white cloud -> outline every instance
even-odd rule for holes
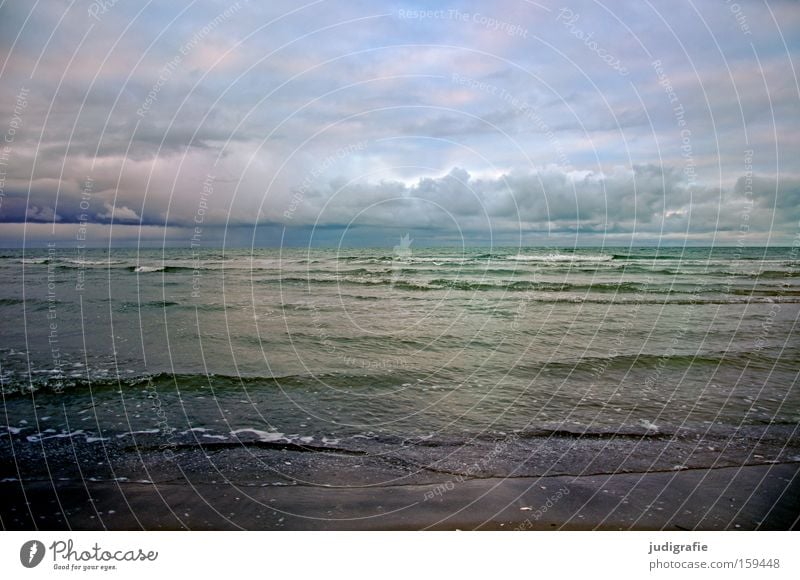
[[[128,223],[141,221],[141,217],[133,210],[125,206],[114,206],[106,202],[104,205],[106,211],[97,214],[97,218],[103,220],[110,220],[116,222]]]

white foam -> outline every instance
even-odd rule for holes
[[[229,432],[231,436],[237,437],[241,433],[251,433],[258,437],[258,440],[264,442],[274,442],[282,440],[288,440],[283,433],[275,432],[269,432],[248,428],[244,428]]]
[[[53,435],[46,436],[42,433],[38,433],[33,435],[27,436],[27,441],[34,443],[49,439],[60,438],[69,438],[73,437],[77,435],[84,435],[84,430],[77,430],[71,433],[64,433],[64,432]]]
[[[142,434],[156,434],[161,431],[158,429],[153,429],[149,430],[134,431],[128,432],[117,435],[117,438],[122,438],[128,436],[132,436]]]
[[[641,426],[645,427],[648,431],[658,431],[659,427],[653,423],[645,419],[641,419],[639,422]]]
[[[455,263],[459,264],[467,262],[471,258],[447,257],[415,257],[411,257],[409,261],[413,262],[426,263],[433,263],[436,265],[440,265],[443,263]],[[397,261],[403,261],[402,259]]]
[[[557,254],[556,253],[544,255],[529,255],[519,254],[507,257],[507,260],[541,262],[605,262],[613,260],[613,256],[607,255],[585,255]]]
[[[67,259],[66,263],[72,264],[80,266],[103,266],[108,265],[119,264],[119,261],[96,260]]]
[[[142,273],[158,272],[164,270],[164,266],[136,266],[133,272]]]
[[[205,433],[210,431],[210,429],[206,428],[198,427],[194,427],[196,428],[191,428],[187,430],[183,431],[178,434],[182,435],[186,435],[190,433],[196,432],[197,433]]]

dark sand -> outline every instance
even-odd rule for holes
[[[57,482],[55,486],[46,480],[0,483],[0,518],[5,529],[150,530],[202,529],[209,530],[257,529],[266,530],[515,530],[601,529],[614,530],[796,530],[800,513],[800,462],[782,464],[610,475],[486,478],[421,485],[416,484],[349,487],[262,484],[163,482],[152,484],[107,481]]]
[[[170,449],[158,434],[115,437],[93,442],[82,436],[49,438],[33,443],[22,433],[0,439],[0,525],[6,529],[211,529],[371,530],[376,529],[544,529],[787,530],[797,527],[800,514],[800,450],[792,427],[771,426],[731,433],[619,434],[576,435],[565,432],[523,434],[514,437],[453,440],[344,439],[324,445],[300,445],[283,441],[267,442],[249,434],[238,440],[208,440],[189,433],[170,442]]]

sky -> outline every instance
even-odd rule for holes
[[[392,246],[407,232],[417,245],[792,245],[800,234],[800,89],[797,76],[800,35],[800,5],[792,0],[623,1],[371,2],[361,1],[269,2],[213,0],[180,3],[119,0],[9,0],[0,9],[0,247],[72,245],[265,246],[289,245]]]

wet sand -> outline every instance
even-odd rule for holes
[[[146,530],[455,530],[797,530],[800,513],[800,462],[782,464],[607,475],[486,478],[419,484],[341,487],[224,481],[195,483],[180,479],[150,483],[103,481],[32,481],[24,483],[6,480],[0,483],[0,519],[4,529]]]

